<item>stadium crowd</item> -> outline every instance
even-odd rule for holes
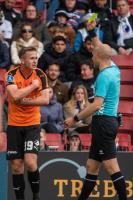
[[[94,64],[92,60],[92,52],[94,47],[89,34],[89,30],[94,29],[100,41],[109,45],[112,49],[114,55],[122,54],[123,55],[128,55],[133,53],[133,16],[130,11],[128,0],[121,0],[113,1],[113,7],[110,7],[110,1],[104,0],[55,0],[47,1],[33,0],[25,1],[25,5],[21,10],[16,10],[15,7],[17,0],[6,0],[0,2],[0,69],[5,69],[6,71],[21,66],[21,61],[19,54],[22,48],[29,47],[33,47],[37,50],[38,62],[38,68],[45,72],[48,78],[50,101],[49,105],[41,106],[41,121],[45,134],[52,133],[60,133],[62,136],[62,140],[64,140],[63,134],[72,131],[76,131],[76,133],[70,133],[70,137],[67,137],[69,144],[65,144],[65,150],[71,150],[70,145],[73,143],[69,141],[74,137],[79,141],[79,133],[90,133],[91,121],[91,117],[75,124],[70,130],[66,130],[64,126],[64,120],[68,117],[73,116],[82,110],[87,106],[93,102],[95,93],[94,88],[94,83],[98,73],[98,68]],[[4,94],[4,131],[6,131],[6,116],[8,112],[8,100],[5,93]],[[82,143],[77,150],[82,150]],[[115,12],[111,11],[115,8]],[[42,135],[42,142],[43,140],[43,133]]]

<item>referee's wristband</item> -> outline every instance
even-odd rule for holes
[[[75,119],[73,120],[77,122],[81,120],[79,118],[76,114],[73,119]]]

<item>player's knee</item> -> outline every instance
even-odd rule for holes
[[[13,174],[23,174],[24,170],[24,166],[23,161],[13,160],[12,159],[11,164]]]
[[[106,170],[110,175],[115,173],[119,171],[120,171],[119,165],[118,164],[116,160],[114,159],[109,161],[104,161],[103,163]]]
[[[28,159],[30,160],[25,160],[25,163],[28,171],[35,171],[37,168],[37,164],[36,160],[32,159]]]
[[[97,165],[92,165],[91,163],[87,162],[86,167],[87,173],[92,174],[96,174],[96,176],[99,172],[99,167],[95,166]]]

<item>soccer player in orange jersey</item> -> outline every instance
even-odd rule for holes
[[[40,200],[39,191],[39,184],[40,180],[37,162],[39,148],[40,138],[40,106],[49,104],[49,96],[47,78],[45,74],[41,70],[37,68],[37,54],[36,49],[32,47],[28,47],[21,50],[19,56],[21,60],[21,66],[7,72],[5,79],[8,96],[9,105],[8,116],[7,141],[7,159],[9,159],[11,163],[12,174],[13,182],[13,187],[17,200],[24,200],[25,181],[24,180],[24,163],[27,170],[29,183],[30,183],[33,194],[33,200]]]

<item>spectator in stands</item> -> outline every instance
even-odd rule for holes
[[[60,80],[64,82],[73,80],[72,79],[72,73],[73,69],[71,68],[70,63],[71,51],[70,51],[66,48],[66,44],[67,42],[65,38],[61,36],[56,36],[58,37],[53,38],[53,41],[51,46],[45,49],[45,51],[42,55],[39,60],[38,66],[45,72],[48,67],[48,65],[54,62],[58,62],[60,66]]]
[[[27,24],[29,23],[22,25],[18,34],[14,40],[11,45],[11,56],[12,62],[14,65],[18,65],[21,64],[21,61],[19,57],[19,52],[22,48],[23,47],[31,47],[31,46],[36,48],[37,50],[37,54],[38,58],[40,57],[43,52],[43,44],[39,41],[34,29],[31,24]]]
[[[16,0],[6,0],[2,3],[1,4],[0,6],[4,12],[5,18],[6,20],[10,21],[13,27],[14,27],[15,24],[19,21],[20,21],[21,17],[21,14],[17,11],[14,9],[16,2]]]
[[[71,29],[73,28],[69,26],[69,27],[67,26],[63,27],[59,25],[55,28],[55,29],[52,35],[53,38],[59,36],[61,36],[65,38],[66,40],[66,47],[67,49],[72,51],[73,43],[75,35],[75,33],[73,29]],[[46,45],[45,44],[45,49],[46,49],[52,45],[52,40],[51,42]]]
[[[68,22],[69,17],[66,11],[62,10],[57,10],[55,14],[55,21],[62,26],[68,25],[67,24],[67,20]]]
[[[10,59],[9,48],[8,48],[6,43],[2,40],[1,39],[0,37],[0,68],[8,69],[8,68],[10,64]]]
[[[61,9],[67,12],[68,13],[68,17],[69,17],[68,23],[75,28],[77,28],[79,23],[80,18],[80,14],[81,13],[77,12],[77,0],[64,0],[64,5],[63,5],[58,9]]]
[[[5,19],[4,13],[2,9],[0,7],[0,32],[4,33],[3,34],[3,36],[4,40],[5,40],[10,44],[12,38],[12,34],[13,30],[12,31],[12,26],[11,22]]]
[[[32,25],[36,30],[39,35],[41,41],[43,42],[49,40],[51,41],[51,36],[49,34],[47,26],[41,22],[39,14],[37,11],[36,7],[33,5],[27,5],[27,6],[24,13],[22,20],[19,22],[15,28],[16,28],[16,30],[20,28],[23,22],[24,23],[28,23]]]
[[[81,142],[79,135],[80,134],[76,131],[72,131],[68,134],[67,139],[67,144],[66,144],[64,149],[67,151],[75,152],[80,151],[82,151],[83,148]]]
[[[94,29],[95,29],[95,31],[97,34],[100,40],[103,41],[103,31],[99,28],[101,27],[97,27],[97,21],[96,23],[97,15],[96,13],[89,13],[87,14],[81,18],[81,22],[80,20],[81,25],[81,29],[78,30],[75,40],[74,45],[74,51],[77,52],[79,51],[82,45],[85,40],[85,39],[89,34],[89,30]]]
[[[72,62],[74,66],[75,70],[75,79],[78,78],[79,78],[80,74],[80,65],[82,61],[88,60],[92,58],[92,52],[94,47],[91,40],[90,36],[87,36],[85,39],[85,40],[82,45],[79,51],[74,53]]]
[[[46,140],[47,136],[45,129],[45,125],[43,124],[41,124],[41,128],[40,137],[40,150],[47,151],[49,150],[49,146],[46,144]]]
[[[61,2],[64,3],[63,1],[65,0],[51,0],[48,8],[47,16],[47,20],[48,22],[54,19],[55,13],[58,8],[61,7],[62,3],[61,5]]]
[[[78,114],[81,110],[83,110],[88,106],[89,106],[90,103],[88,101],[88,97],[86,88],[82,85],[77,85],[74,89],[72,93],[71,99],[66,103],[65,104],[63,108],[64,108],[64,115],[65,119],[70,118],[68,117],[73,117]],[[69,129],[71,131],[75,129],[76,130],[82,132],[87,132],[85,133],[89,132],[89,126],[91,122],[91,117],[87,118],[83,119],[85,120],[80,120],[79,122],[75,123],[76,124]]]
[[[81,17],[86,14],[87,14],[88,10],[88,0],[87,1],[85,0],[78,0],[77,7],[77,12],[79,13],[80,17]]]
[[[50,86],[49,91],[49,98],[50,100],[49,105],[45,106],[42,106],[41,109],[41,123],[43,123],[43,126],[46,132],[49,133],[61,133],[61,135],[64,131],[64,124],[63,111],[62,106],[58,101],[57,103],[57,99],[54,93],[53,94],[53,90]]]
[[[76,34],[75,30],[70,26],[65,26],[64,29],[65,32],[68,40],[70,44],[70,47],[73,48],[75,38]]]
[[[83,60],[82,62],[81,60],[80,66],[80,70],[81,70],[80,74],[80,78],[72,82],[69,92],[70,93],[70,97],[73,92],[74,88],[78,86],[79,85],[84,85],[85,89],[86,88],[88,95],[88,100],[90,103],[93,102],[94,98],[94,65],[92,60]]]
[[[63,36],[66,40],[66,45],[67,49],[72,51],[73,46],[76,33],[75,32],[75,31],[71,26],[67,25],[63,27],[60,25],[58,23],[56,27],[55,27],[53,32],[52,33],[51,37],[53,38],[57,36]],[[48,41],[46,45],[45,43],[45,48],[47,48],[50,44],[51,46],[52,41],[51,40],[48,44]]]
[[[98,19],[98,23],[101,27],[101,28],[105,30],[105,28],[107,28],[110,22],[109,21],[111,20],[112,16],[111,10],[108,5],[107,2],[107,0],[94,0],[92,3],[92,4],[89,10],[91,12],[96,13],[98,14],[97,21]]]
[[[54,94],[56,95],[57,99],[58,102],[62,104],[62,105],[68,101],[68,91],[69,89],[67,85],[59,80],[60,72],[60,67],[58,63],[54,62],[49,65],[47,70],[46,71],[46,72],[48,79],[49,86],[53,88]]]
[[[105,33],[105,42],[111,46],[114,50],[114,54],[122,54],[127,55],[133,52],[133,16],[130,12],[129,4],[127,0],[118,0],[117,3],[117,13],[119,14],[112,19],[109,27]]]

